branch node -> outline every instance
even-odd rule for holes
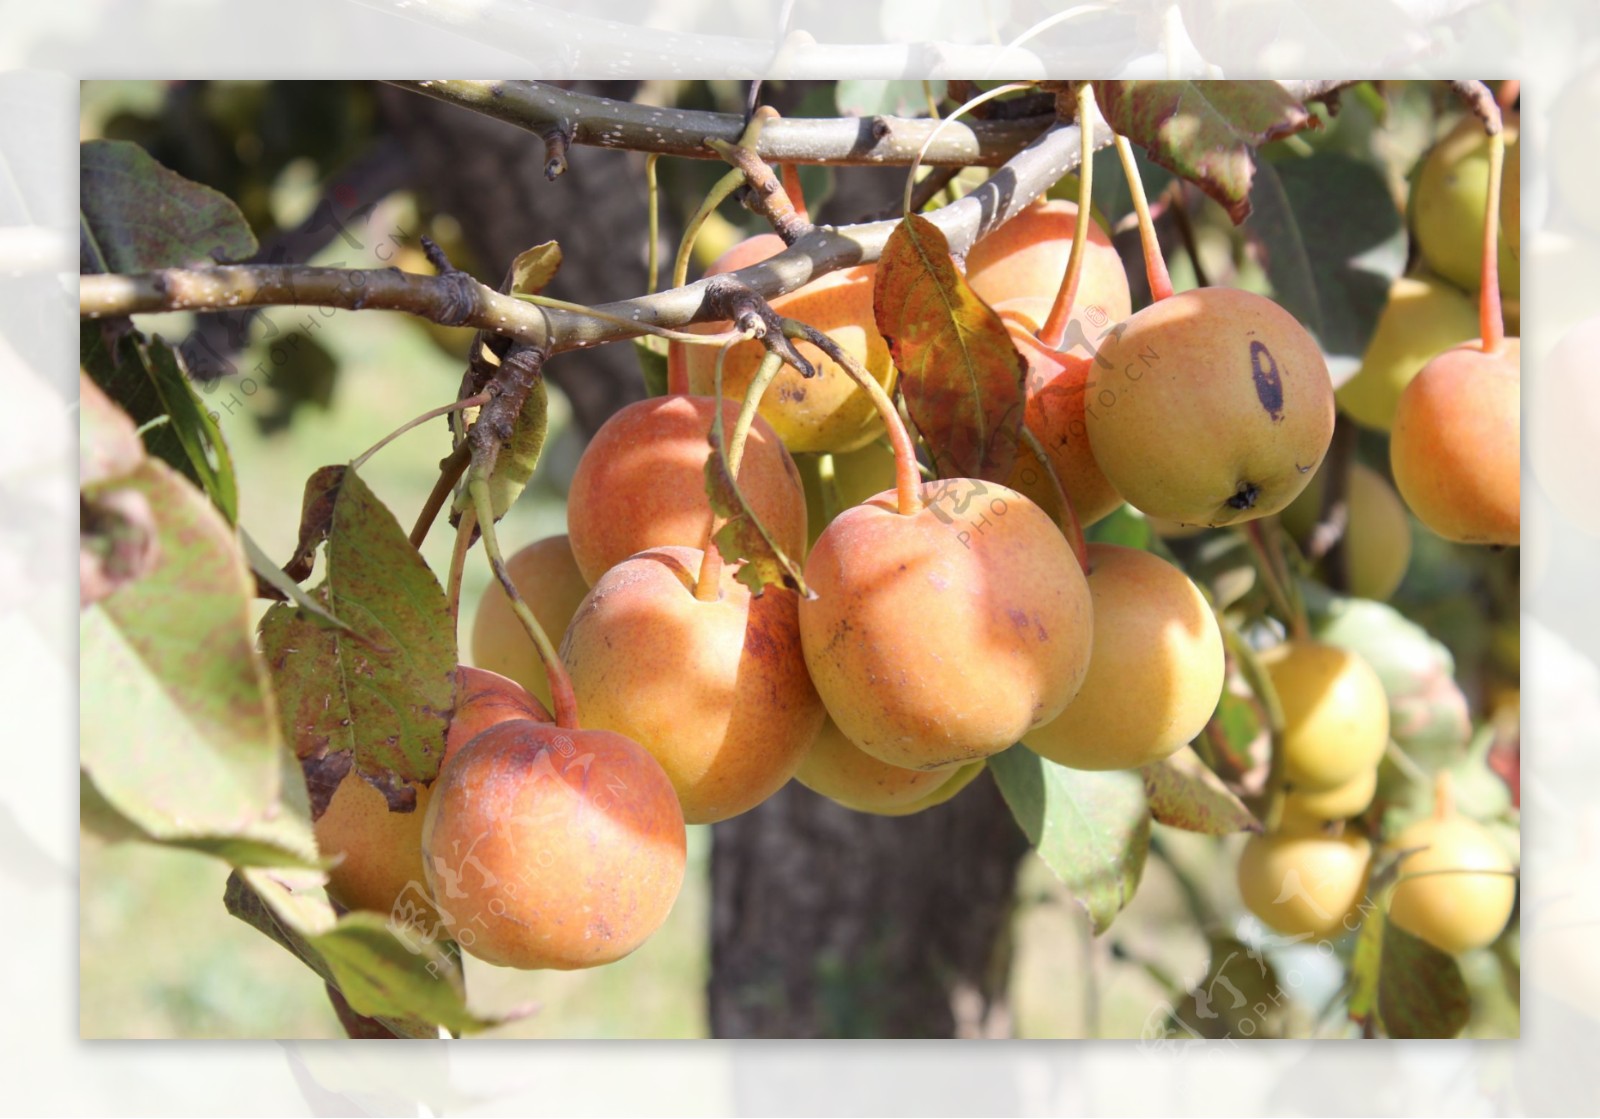
[[[544,174],[548,181],[554,181],[567,169],[569,149],[574,137],[574,131],[568,119],[561,118],[539,133],[546,149],[547,159],[544,169]]]
[[[820,371],[801,355],[784,333],[781,318],[763,297],[743,283],[726,275],[719,275],[708,282],[703,306],[718,317],[732,320],[739,330],[752,333],[770,351],[775,351],[806,378],[815,377]]]

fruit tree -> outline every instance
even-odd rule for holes
[[[229,867],[223,907],[303,962],[353,1034],[408,1037],[511,1031],[535,1009],[483,995],[511,973],[635,968],[707,898],[709,977],[691,999],[717,1036],[955,1036],[1095,1032],[1160,1043],[1197,1037],[1507,1035],[1517,1030],[1517,747],[1520,344],[1502,309],[1518,295],[1516,196],[1501,185],[1517,133],[1516,83],[954,81],[845,89],[851,83],[660,83],[601,91],[524,81],[224,84],[186,93],[196,135],[163,106],[98,117],[81,146],[83,827],[93,842],[137,841],[198,851]],[[350,399],[334,339],[377,319],[409,331],[378,391]],[[449,384],[407,369],[421,350]],[[421,464],[408,491],[384,469]],[[1239,992],[1241,957],[1264,996]],[[379,225],[411,228],[374,252]]]

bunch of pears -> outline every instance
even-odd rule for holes
[[[1291,315],[1264,296],[1216,287],[1170,295],[1133,314],[1122,264],[1103,231],[1068,202],[1038,202],[976,244],[966,260],[966,283],[997,312],[1026,363],[1025,422],[1049,461],[1023,452],[1008,479],[923,478],[911,440],[887,397],[899,375],[873,317],[874,265],[846,269],[772,301],[773,311],[823,330],[865,370],[875,393],[816,348],[798,344],[817,372],[808,379],[785,366],[763,395],[738,459],[737,489],[773,545],[802,569],[805,590],[769,582],[756,593],[718,553],[707,479],[714,431],[731,432],[763,351],[753,340],[725,352],[718,399],[716,349],[673,343],[667,395],[626,406],[596,432],[572,477],[566,535],[535,542],[509,558],[509,575],[544,630],[561,635],[558,663],[543,664],[500,588],[487,592],[473,624],[472,658],[499,697],[492,714],[458,701],[449,753],[426,799],[419,836],[401,843],[406,874],[419,862],[440,920],[467,950],[493,963],[522,967],[591,967],[633,951],[666,917],[683,877],[684,827],[748,812],[793,779],[849,809],[891,816],[923,811],[957,796],[993,755],[1019,742],[1062,766],[1127,770],[1160,762],[1195,737],[1213,714],[1224,682],[1223,642],[1211,604],[1183,572],[1150,552],[1098,543],[1077,551],[1062,525],[1090,525],[1126,502],[1152,518],[1196,526],[1232,525],[1285,510],[1318,472],[1332,437],[1336,399],[1319,345]],[[1286,779],[1308,819],[1349,811],[1388,737],[1368,726],[1359,751],[1328,730],[1313,734]],[[1064,350],[1039,342],[1080,219],[1091,222],[1072,323],[1084,346]],[[1352,677],[1364,703],[1371,680],[1287,643],[1280,670],[1318,680]],[[735,271],[782,249],[776,237],[740,243],[710,270]],[[393,882],[364,893],[336,884],[353,905],[383,906]],[[1345,861],[1368,863],[1350,840]]]

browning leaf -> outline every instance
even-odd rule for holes
[[[1251,148],[1319,125],[1319,120],[1275,81],[1188,82],[1164,81],[1097,81],[1093,83],[1100,110],[1113,129],[1144,148],[1155,163],[1193,182],[1223,206],[1237,226],[1250,214],[1249,194],[1255,166]]]
[[[1260,832],[1263,826],[1241,801],[1188,745],[1166,759],[1140,768],[1151,812],[1158,822],[1185,830],[1211,835],[1225,835],[1243,831]]]
[[[874,284],[874,315],[900,373],[900,386],[913,421],[929,447],[939,476],[980,478],[1004,483],[1014,465],[1024,408],[1024,385],[1027,367],[999,317],[970,288],[952,261],[946,237],[931,221],[914,214],[903,220],[889,237],[879,261]]]

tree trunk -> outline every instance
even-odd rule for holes
[[[1027,843],[986,775],[948,804],[906,819],[879,818],[847,811],[793,783],[757,809],[713,830],[710,1019],[718,1037],[915,1037],[1004,1036],[1011,1032],[1006,986],[1010,963],[1010,923],[1017,865]],[[552,183],[544,179],[545,151],[538,138],[508,125],[388,87],[381,94],[388,119],[413,156],[421,188],[433,204],[457,216],[478,259],[498,277],[517,253],[543,240],[558,239],[569,249],[551,294],[590,303],[636,295],[645,289],[646,201],[642,179],[618,152],[574,148],[565,174]],[[579,425],[589,432],[642,391],[635,355],[625,344],[553,360],[549,373],[572,400]],[[839,222],[876,211],[898,198],[903,171],[841,170],[823,218]],[[589,91],[626,98],[630,89],[582,83]],[[678,233],[663,232],[663,251],[669,261]],[[792,82],[777,94],[790,101],[805,91]]]

